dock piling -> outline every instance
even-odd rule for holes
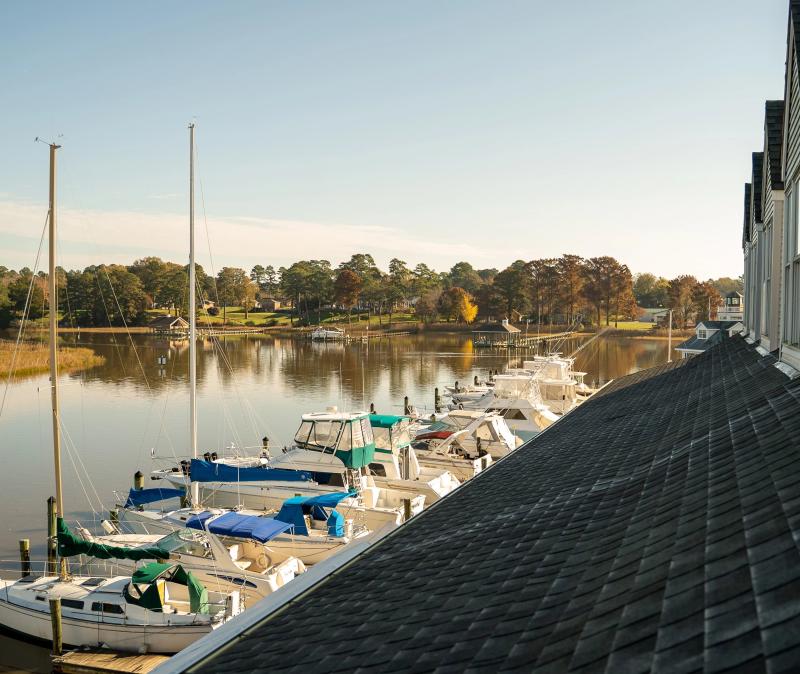
[[[411,499],[402,499],[404,516],[404,523],[411,519],[412,515],[411,504]]]
[[[21,577],[25,577],[30,575],[31,571],[30,548],[30,539],[19,539],[19,547],[21,571]]]
[[[404,396],[404,415],[406,416],[410,415],[410,411],[409,400],[408,396]]]
[[[144,477],[142,472],[137,470],[134,476],[134,489],[138,490],[142,490],[144,487]]]
[[[47,541],[47,575],[55,575],[57,572],[57,541],[56,518],[56,502],[55,497],[51,496],[47,501],[48,538]]]
[[[62,637],[62,625],[61,602],[61,597],[49,599],[49,603],[52,632],[52,652],[54,656],[58,656],[62,655],[63,648]]]
[[[435,413],[439,413],[441,410],[441,400],[438,387],[434,388],[434,409]]]
[[[374,403],[371,402],[370,405],[370,414],[374,415],[375,413],[376,415],[375,407]]]

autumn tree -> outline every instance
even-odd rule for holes
[[[707,281],[696,284],[692,291],[693,308],[696,313],[697,320],[710,320],[716,317],[717,309],[722,302],[722,297],[712,281]]]
[[[361,279],[359,275],[350,269],[341,269],[336,277],[334,284],[334,297],[337,304],[348,309],[348,323],[351,323],[351,316],[353,307],[357,304],[362,285]]]
[[[216,280],[216,289],[219,301],[223,307],[223,324],[226,320],[228,306],[236,306],[236,304],[241,302],[246,293],[246,285],[250,280],[246,272],[242,268],[227,267],[223,267],[218,274]]]
[[[561,290],[561,297],[566,314],[566,323],[571,324],[574,320],[582,298],[582,291],[585,279],[583,271],[584,265],[584,259],[578,255],[564,254],[556,261],[556,269],[559,279],[559,283]]]
[[[614,279],[619,269],[619,264],[613,257],[603,256],[588,259],[584,268],[584,286],[583,291],[584,297],[596,312],[598,327],[601,322],[601,311],[605,311],[605,323],[609,326],[612,300],[614,293]]]
[[[668,307],[673,310],[674,316],[673,320],[677,320],[681,327],[686,328],[695,308],[694,290],[698,284],[696,277],[689,275],[682,275],[670,280],[668,302]]]
[[[419,297],[415,306],[416,316],[426,322],[434,321],[438,316],[440,299],[442,295],[442,290],[438,287],[434,287],[423,294]]]
[[[495,276],[493,284],[494,294],[499,309],[510,319],[514,310],[523,312],[527,305],[527,292],[529,281],[529,268],[523,260],[518,260]]]

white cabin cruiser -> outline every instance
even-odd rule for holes
[[[63,645],[70,647],[103,647],[126,652],[147,652],[171,654],[182,650],[241,611],[238,592],[224,593],[209,591],[191,574],[178,565],[170,563],[150,563],[140,568],[131,576],[100,577],[75,576],[64,579],[57,576],[25,577],[16,581],[0,580],[0,622],[6,629],[39,641],[49,642],[52,638],[52,630],[49,600],[59,598],[61,603]]]
[[[303,415],[295,439],[295,445],[274,457],[251,457],[205,461],[193,459],[188,468],[154,471],[152,478],[166,480],[176,487],[186,489],[190,483],[199,486],[199,501],[209,507],[234,508],[241,506],[251,509],[277,511],[287,499],[297,496],[312,497],[350,490],[351,496],[340,501],[335,509],[368,529],[375,531],[388,524],[399,525],[404,519],[404,500],[410,500],[411,514],[418,514],[426,503],[424,495],[414,495],[379,485],[371,476],[360,473],[374,459],[375,447],[368,413],[341,413],[332,408],[328,412]]]
[[[524,442],[513,433],[503,417],[499,413],[465,409],[456,409],[419,428],[415,436],[415,441],[426,441],[427,448],[431,449],[449,440],[452,435],[459,433],[454,440],[456,445],[461,448],[464,455],[470,458],[478,458],[488,454],[496,460],[512,452]],[[420,461],[423,456],[420,452]]]
[[[375,485],[406,493],[411,497],[422,493],[425,497],[425,504],[429,505],[452,491],[461,484],[459,479],[445,467],[424,464],[419,461],[415,450],[411,444],[411,418],[404,416],[372,414],[369,418],[374,438],[375,450],[374,458],[368,467]]]
[[[346,338],[346,334],[342,329],[334,327],[325,327],[319,326],[311,332],[311,339],[315,341],[341,341]]]
[[[451,410],[466,409],[497,413],[501,416],[514,434],[524,440],[530,439],[560,418],[542,402],[538,382],[530,373],[500,374],[494,377],[495,386],[478,400],[463,400],[453,395],[453,402],[450,406]]]

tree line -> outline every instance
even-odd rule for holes
[[[250,271],[235,267],[224,267],[213,277],[197,264],[198,305],[226,320],[229,307],[241,308],[246,316],[268,300],[279,301],[294,323],[311,324],[320,320],[325,309],[336,308],[352,320],[354,312],[388,318],[399,312],[414,313],[419,321],[509,320],[545,324],[570,324],[578,320],[599,325],[637,318],[641,307],[673,307],[676,325],[685,325],[693,318],[711,317],[725,292],[741,288],[741,279],[725,278],[701,282],[688,274],[670,280],[647,273],[633,275],[626,265],[609,256],[586,258],[569,254],[554,258],[515,261],[504,269],[476,269],[466,261],[458,262],[445,272],[437,272],[422,262],[412,268],[399,258],[392,259],[384,272],[369,253],[357,253],[334,268],[328,260],[300,260],[287,267],[255,265]],[[147,321],[147,309],[162,308],[180,316],[188,313],[188,266],[148,256],[127,265],[93,265],[81,270],[57,269],[62,324],[78,326],[139,325]],[[28,317],[34,319],[45,314],[47,286],[45,273],[34,274],[30,269],[11,270],[0,266],[0,326],[6,325],[28,306]]]

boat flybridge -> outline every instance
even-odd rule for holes
[[[278,511],[288,499],[296,496],[311,497],[345,491],[350,494],[336,505],[336,511],[374,532],[388,524],[397,525],[403,522],[407,500],[412,515],[421,512],[426,497],[382,486],[363,470],[374,460],[375,446],[368,414],[363,412],[343,413],[332,407],[325,412],[303,415],[292,446],[275,456],[221,458],[209,461],[195,459],[179,468],[153,471],[152,478],[166,480],[175,487],[186,489],[190,484],[199,488],[199,502],[209,507],[226,508],[243,507],[256,510]]]
[[[413,495],[422,493],[425,497],[425,504],[429,505],[452,491],[461,484],[459,479],[445,467],[426,464],[420,461],[412,444],[411,435],[411,419],[405,416],[385,415],[369,415],[375,444],[374,460],[367,465],[375,485]]]

